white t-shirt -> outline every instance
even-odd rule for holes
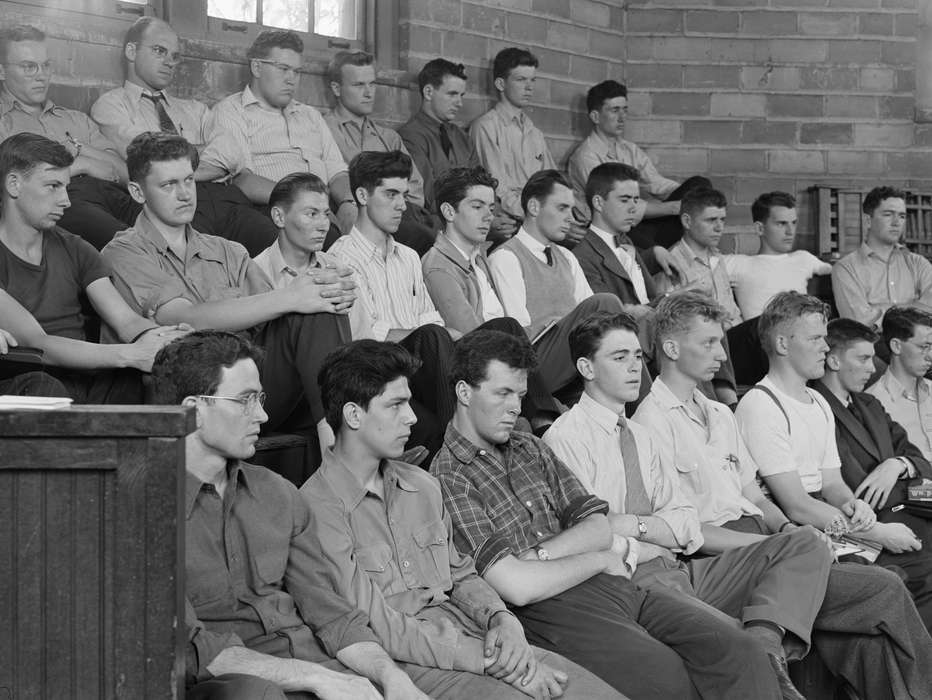
[[[743,318],[747,320],[758,317],[766,305],[775,294],[784,291],[795,291],[806,294],[808,282],[814,274],[830,274],[832,267],[807,251],[799,250],[776,255],[724,255],[724,262],[735,297]]]

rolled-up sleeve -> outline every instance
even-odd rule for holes
[[[211,662],[224,650],[231,647],[245,646],[239,636],[231,632],[222,633],[209,631],[198,618],[190,602],[186,597],[185,602],[185,625],[187,632],[188,645],[186,651],[186,684],[190,685],[211,678],[212,674],[207,669]]]
[[[646,460],[648,466],[645,483],[652,483],[651,495],[652,515],[661,519],[669,526],[673,534],[679,550],[688,555],[698,550],[704,543],[698,511],[681,491],[672,465],[665,465],[658,450],[653,443],[653,438],[647,438],[651,445],[646,453],[638,449],[642,471]]]
[[[580,481],[570,468],[563,463],[550,446],[542,441],[535,441],[541,452],[542,471],[546,476],[554,502],[554,507],[559,516],[561,527],[567,529],[589,516],[595,514],[607,514],[609,510],[607,502],[587,492]]]
[[[244,117],[233,103],[231,99],[241,99],[237,96],[223,101],[214,106],[207,123],[207,143],[201,155],[201,162],[221,169],[229,175],[234,177],[244,170],[252,168],[251,152],[248,141],[248,130]]]
[[[638,169],[641,181],[651,195],[659,199],[665,198],[679,186],[677,182],[661,175],[647,154],[637,144],[632,144],[634,151],[634,166]]]
[[[131,243],[118,239],[110,242],[103,250],[101,254],[112,270],[112,278],[115,286],[129,305],[139,314],[148,318],[153,317],[164,304],[176,298],[186,298],[187,294],[182,280],[160,268],[157,260]]]

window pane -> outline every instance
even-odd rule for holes
[[[355,40],[357,36],[357,0],[315,0],[314,32],[318,34]]]
[[[309,0],[263,0],[263,25],[293,30],[306,33],[309,29]]]
[[[235,21],[246,22],[257,22],[257,4],[258,0],[208,0],[208,16]]]

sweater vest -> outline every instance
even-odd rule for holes
[[[511,251],[517,258],[521,268],[526,290],[526,305],[531,321],[528,333],[532,339],[552,321],[558,321],[575,308],[573,271],[565,251],[557,250],[557,245],[552,245],[552,256],[554,263],[552,267],[540,260],[519,240],[513,237],[501,245],[501,249]]]

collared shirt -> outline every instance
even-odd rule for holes
[[[505,316],[504,309],[500,300],[484,270],[484,266],[478,263],[478,259],[482,253],[479,248],[468,254],[451,242],[452,246],[463,258],[475,273],[481,297],[483,321],[487,321]]]
[[[368,616],[369,623],[389,655],[398,660],[430,667],[468,671],[479,674],[484,672],[482,641],[492,615],[507,608],[498,595],[477,573],[470,557],[459,554],[452,542],[452,527],[436,480],[419,467],[387,459],[380,466],[383,488],[382,497],[366,488],[330,448],[324,452],[322,464],[300,490],[310,509],[316,564],[338,594]]]
[[[152,100],[144,98],[144,94],[161,95],[165,109],[181,136],[197,147],[201,147],[206,141],[206,131],[209,115],[209,107],[198,101],[179,98],[164,92],[154,92],[126,79],[123,86],[109,91],[100,96],[91,108],[90,114],[104,135],[118,148],[121,155],[125,158],[126,148],[135,136],[147,131],[161,131],[155,104]]]
[[[688,285],[708,294],[724,307],[728,317],[724,324],[727,329],[741,322],[742,318],[732,291],[727,269],[723,263],[723,257],[715,250],[709,252],[707,261],[702,255],[695,252],[683,238],[670,248],[670,254],[680,271],[679,282],[675,284],[663,271],[654,278],[660,293],[672,290]]]
[[[636,295],[640,304],[648,304],[650,300],[645,284],[643,272],[636,259],[637,251],[625,234],[628,243],[619,246],[615,246],[615,235],[590,224],[589,228],[612,250],[631,281]]]
[[[916,393],[908,391],[888,368],[877,382],[866,389],[866,393],[873,395],[880,401],[892,419],[906,430],[910,442],[919,448],[925,458],[932,461],[932,381],[925,378],[919,378]]]
[[[469,131],[470,138],[484,167],[498,180],[497,194],[504,210],[519,220],[525,218],[520,199],[521,191],[532,174],[544,169],[553,169],[557,167],[551,155],[544,135],[533,123],[526,113],[503,100],[499,101],[493,108],[472,122]]]
[[[334,139],[321,114],[311,106],[293,100],[282,109],[271,109],[263,106],[248,86],[243,91],[229,96],[214,106],[208,126],[208,141],[201,158],[204,163],[220,168],[233,177],[246,170],[275,182],[293,172],[311,172],[328,184],[336,175],[347,172],[347,166]]]
[[[762,516],[762,511],[742,494],[743,489],[757,477],[757,467],[741,436],[733,413],[723,404],[708,399],[697,388],[693,392],[693,399],[700,408],[701,416],[696,416],[685,403],[677,398],[660,377],[654,379],[650,392],[640,403],[633,420],[651,428],[657,438],[654,442],[664,468],[675,470],[680,490],[697,510],[701,523],[719,526],[743,516]]]
[[[527,300],[528,292],[520,262],[515,254],[505,249],[498,249],[489,258],[489,265],[493,279],[499,291],[502,303],[508,316],[515,318],[525,328],[530,327],[532,320],[527,308]],[[545,247],[549,247],[552,255],[561,255],[567,259],[572,272],[574,288],[573,294],[576,305],[592,296],[593,292],[577,259],[571,252],[556,243],[546,246],[531,236],[522,225],[514,237],[542,262],[547,262]]]
[[[455,543],[458,549],[473,556],[479,574],[484,575],[492,565],[508,555],[517,556],[574,525],[590,515],[608,512],[608,504],[585,490],[578,480],[545,443],[532,435],[516,431],[493,452],[478,447],[465,438],[451,423],[447,428],[442,446],[431,463],[431,471],[440,481],[445,503],[453,522]]]
[[[576,405],[558,418],[546,432],[544,440],[562,462],[568,466],[579,479],[584,489],[607,502],[612,513],[625,513],[627,482],[621,447],[621,435],[618,423],[619,416],[584,392]],[[652,508],[652,514],[667,523],[678,545],[675,550],[690,554],[699,549],[704,542],[697,510],[680,491],[670,465],[661,462],[658,443],[649,429],[629,421],[628,426],[635,440],[641,474]]]
[[[280,242],[277,238],[274,243],[252,259],[256,265],[270,280],[274,289],[281,289],[287,287],[301,274],[309,274],[318,269],[338,266],[339,262],[335,257],[322,251],[318,251],[314,253],[308,265],[301,268],[293,268],[285,261],[281,249]]]
[[[744,320],[748,320],[759,317],[765,306],[777,293],[785,291],[796,291],[803,294],[807,292],[808,283],[812,276],[829,274],[833,267],[807,251],[797,250],[781,254],[733,255],[724,255],[723,260],[740,312]]]
[[[54,104],[51,100],[47,100],[41,111],[37,115],[29,111],[4,88],[0,92],[0,141],[18,133],[30,133],[43,135],[66,146],[73,140],[97,149],[111,152],[115,155],[120,155],[112,142],[103,135],[98,127],[86,114]]]
[[[399,150],[407,154],[407,150],[400,135],[392,129],[381,125],[366,117],[360,117],[347,111],[340,103],[323,118],[328,126],[340,150],[344,160],[348,163],[362,151],[372,151],[383,152]],[[422,206],[424,205],[424,186],[423,179],[415,164],[408,182],[409,189],[406,199]]]
[[[102,249],[102,255],[112,268],[114,283],[128,303],[141,315],[151,317],[166,303],[177,298],[186,299],[194,304],[242,297],[269,291],[272,287],[267,277],[250,258],[243,245],[216,236],[199,233],[189,225],[186,233],[187,243],[183,259],[171,249],[162,234],[143,210],[133,227],[119,233]]]
[[[321,577],[312,556],[313,542],[309,509],[295,487],[272,471],[240,462],[230,462],[227,483],[222,499],[215,488],[187,472],[185,502],[185,578],[186,596],[185,623],[188,639],[187,674],[190,682],[211,677],[207,667],[223,649],[241,645],[265,654],[320,662],[328,659],[312,630],[335,652],[358,642],[379,642],[367,625],[368,617],[335,594]]]
[[[355,226],[348,235],[340,237],[328,251],[354,270],[357,287],[357,298],[349,313],[352,338],[373,338],[382,342],[392,329],[411,330],[427,324],[444,325],[444,321],[434,306],[424,283],[420,259],[414,250],[388,237],[388,255],[369,240]]]
[[[833,292],[840,316],[853,319],[878,328],[882,315],[892,306],[917,302],[932,308],[932,264],[924,257],[910,251],[903,245],[897,243],[886,260],[865,243],[845,256],[833,267],[832,276]]]

